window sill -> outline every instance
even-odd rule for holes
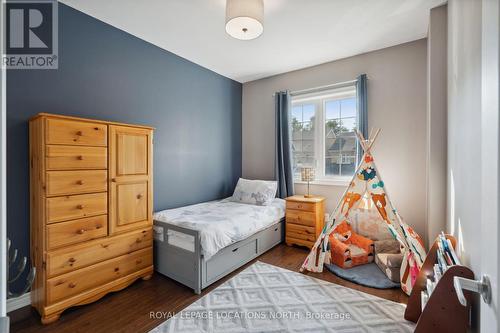
[[[347,177],[349,178],[345,178],[325,179],[317,180],[310,182],[310,185],[329,186],[340,186],[344,187],[349,185],[351,181],[352,177]],[[296,180],[295,179],[294,184],[307,185],[307,182],[303,181]]]

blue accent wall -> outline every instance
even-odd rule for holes
[[[28,119],[38,113],[43,112],[154,126],[154,209],[158,210],[201,202],[229,196],[241,174],[241,109],[242,85],[102,22],[60,3],[59,8],[59,70],[10,70],[7,74],[7,201],[8,235],[24,256],[29,254],[29,192]]]

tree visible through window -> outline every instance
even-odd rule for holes
[[[292,143],[293,165],[293,169],[295,177],[300,177],[300,166],[305,165],[313,165],[315,162],[315,122],[316,104],[303,104],[292,107]]]
[[[355,131],[358,125],[358,114],[356,106],[355,91],[354,87],[349,87],[314,96],[299,96],[292,99],[291,125],[292,137],[292,150],[294,175],[300,179],[300,166],[313,166],[317,169],[316,174],[318,178],[330,179],[342,177],[351,177],[355,171],[357,164],[357,139]]]

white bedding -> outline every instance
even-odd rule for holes
[[[284,217],[285,213],[285,200],[276,198],[269,206],[261,206],[239,203],[230,201],[230,197],[219,201],[214,201],[156,212],[153,217],[157,222],[165,222],[188,229],[200,231],[202,253],[207,260],[223,248],[233,243],[246,238],[259,231],[264,229]],[[169,243],[188,250],[194,250],[194,238],[184,234],[172,232],[174,230],[169,230],[167,234]]]

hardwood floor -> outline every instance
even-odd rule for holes
[[[202,295],[195,295],[192,290],[156,272],[149,281],[139,280],[127,288],[119,292],[108,295],[94,303],[69,309],[63,313],[59,321],[45,326],[41,324],[39,315],[28,306],[10,313],[11,323],[11,332],[43,332],[72,333],[89,332],[96,333],[127,332],[148,332],[166,319],[154,319],[150,317],[150,312],[178,312],[222,283],[252,263],[253,261],[229,275],[203,291]],[[299,269],[308,252],[306,248],[291,247],[281,244],[256,259],[260,261],[295,271]],[[337,277],[326,271],[320,274],[309,274],[312,276],[400,303],[407,303],[408,297],[399,289],[390,289],[382,290],[365,287],[349,282]]]

